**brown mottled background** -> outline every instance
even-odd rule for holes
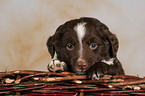
[[[116,34],[120,42],[120,46],[118,56],[123,65],[124,68],[127,74],[145,76],[145,18],[145,0],[0,0],[0,71],[7,71],[24,69],[43,70],[47,70],[47,65],[51,60],[50,56],[47,51],[46,42],[49,36],[53,34],[58,26],[68,20],[76,18],[79,18],[83,16],[88,16],[97,18],[108,26],[112,32]]]

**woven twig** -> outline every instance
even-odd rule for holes
[[[136,76],[124,75],[113,75],[115,76],[110,75],[106,75],[99,80],[91,80],[87,79],[85,75],[79,75],[72,73],[68,72],[56,73],[40,71],[26,70],[16,70],[18,71],[2,72],[0,74],[0,95],[41,95],[41,96],[45,95],[68,96],[82,96],[111,95],[145,95],[145,78],[140,78]]]

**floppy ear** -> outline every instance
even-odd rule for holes
[[[103,38],[106,43],[107,47],[109,42],[109,54],[111,58],[117,57],[116,56],[116,54],[118,50],[118,40],[115,35],[110,32],[108,27],[104,24],[102,23],[97,19],[92,18],[92,21],[95,26],[97,33],[99,33],[102,38]]]
[[[119,43],[118,45],[118,40],[115,35],[110,32],[109,33],[109,29],[107,33],[109,44],[110,42],[110,49],[109,47],[110,52],[110,56],[114,58],[114,56],[115,58],[118,50]]]
[[[107,46],[108,44],[109,42],[109,54],[111,58],[112,58],[116,57],[116,54],[118,50],[118,40],[115,35],[110,32],[108,27],[99,21],[97,21],[98,25],[96,25],[100,27],[96,27],[97,31],[101,36],[104,40],[105,41],[107,41]]]
[[[49,37],[49,38],[46,45],[47,45],[48,50],[52,58],[54,57],[55,51],[54,42],[53,37],[55,36],[53,36]]]
[[[49,37],[49,38],[46,45],[47,45],[48,50],[52,58],[53,58],[56,51],[55,44],[55,43],[58,39],[59,41],[62,35],[61,33],[61,29],[62,25],[60,25],[56,30],[55,34],[53,36]]]

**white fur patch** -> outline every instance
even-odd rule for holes
[[[53,58],[53,60],[57,59],[57,56],[56,51]]]
[[[85,35],[86,31],[85,24],[87,23],[78,23],[74,28],[74,29],[77,33],[78,38],[80,46],[80,48],[79,52],[80,58],[78,59],[82,59],[83,47],[82,41]]]
[[[48,65],[48,70],[52,72],[63,71],[65,71],[66,67],[67,67],[65,63],[66,62],[62,62],[57,59],[55,59],[51,61]]]
[[[63,62],[57,59],[57,56],[56,51],[52,60],[48,65],[48,70],[52,72],[63,71],[65,71],[66,67],[67,67],[65,63],[66,62]]]
[[[112,65],[114,61],[114,58],[112,58],[108,60],[104,60],[100,61],[103,62],[109,65]]]

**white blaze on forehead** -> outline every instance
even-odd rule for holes
[[[82,41],[85,35],[86,31],[85,24],[87,23],[78,23],[74,28],[74,29],[77,33],[78,38],[80,46],[79,55],[80,55],[79,59],[82,59],[83,47]]]

